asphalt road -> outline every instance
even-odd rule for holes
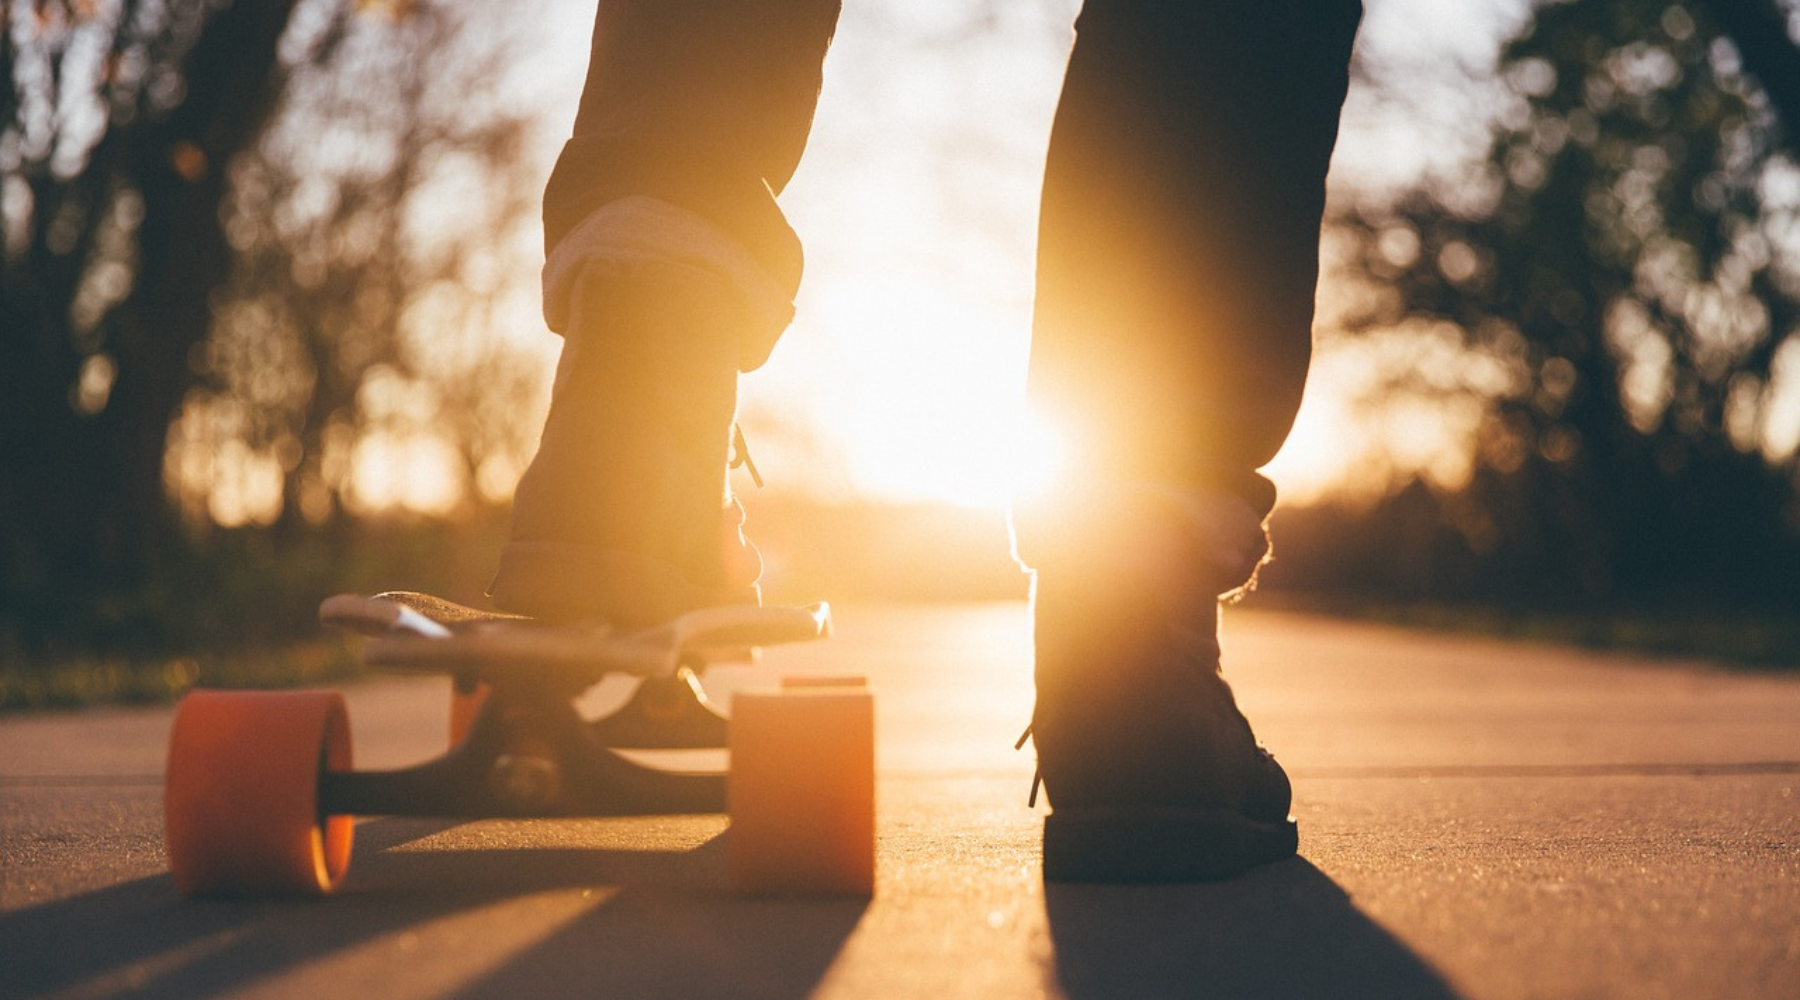
[[[1461,639],[1250,610],[1227,616],[1228,673],[1261,734],[1295,774],[1302,857],[1217,885],[1151,888],[1045,887],[1037,871],[1041,816],[1025,807],[1033,762],[1011,746],[1029,714],[1029,627],[1024,607],[1014,604],[940,608],[842,608],[832,642],[771,653],[764,669],[867,673],[879,693],[879,888],[873,900],[740,900],[724,891],[723,817],[470,823],[371,818],[358,825],[353,869],[340,895],[324,901],[181,901],[173,891],[161,847],[160,779],[168,710],[108,710],[0,719],[0,997],[608,997],[1565,997],[1800,998],[1800,677],[1732,675],[1695,662],[1647,662],[1562,649]],[[442,742],[445,695],[441,680],[387,677],[348,689],[359,765],[392,766],[425,757]],[[751,678],[741,671],[717,679],[724,689]]]

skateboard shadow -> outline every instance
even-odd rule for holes
[[[76,996],[102,998],[117,996],[196,997],[225,992],[270,973],[385,932],[417,917],[417,913],[392,913],[341,920],[311,900],[185,900],[177,895],[171,876],[164,874],[119,883],[97,891],[0,914],[0,997]],[[375,820],[357,824],[355,851],[364,857],[427,836],[455,824],[431,820]]]
[[[723,834],[683,856],[684,869],[680,882],[629,882],[599,906],[511,958],[503,966],[447,995],[458,1000],[514,1000],[577,984],[605,984],[598,992],[608,996],[707,998],[802,998],[812,995],[867,910],[868,900],[856,898],[741,898],[719,891],[725,880]]]
[[[362,860],[344,892],[332,900],[182,900],[163,874],[0,915],[0,997],[14,998],[210,997],[252,990],[297,974],[293,984],[318,983],[307,967],[350,953],[392,962],[413,932],[467,915],[463,930],[425,935],[441,942],[497,931],[483,909],[539,893],[569,918],[470,978],[443,968],[449,981],[419,982],[417,994],[471,1000],[554,994],[581,983],[615,996],[797,998],[815,994],[864,918],[869,902],[859,899],[743,899],[727,894],[723,834],[688,850],[609,849],[589,846],[405,849],[405,845],[457,825],[442,821],[389,819],[359,824],[356,849]],[[1453,1000],[1457,995],[1433,969],[1357,908],[1337,885],[1309,863],[1295,858],[1219,884],[1167,887],[1045,886],[1054,985],[1071,1000],[1182,996],[1280,998],[1347,997]],[[594,889],[592,904],[569,890]],[[417,965],[429,980],[434,963]]]
[[[1177,886],[1046,885],[1046,907],[1058,983],[1071,1000],[1123,1000],[1187,996],[1273,1000],[1327,997],[1391,1000],[1456,1000],[1457,995],[1440,975],[1391,934],[1361,912],[1331,879],[1304,859],[1295,858],[1219,883]]]
[[[746,901],[726,894],[722,837],[690,850],[614,850],[592,847],[398,851],[390,849],[458,825],[450,822],[390,819],[358,824],[356,852],[363,860],[345,892],[330,900],[183,900],[167,875],[142,878],[93,892],[0,915],[0,995],[10,998],[208,997],[233,993],[361,945],[402,939],[414,928],[533,893],[606,886],[600,903],[485,976],[436,995],[477,998],[540,995],[547,984],[606,983],[608,995],[802,997],[812,992],[863,913],[865,901]]]

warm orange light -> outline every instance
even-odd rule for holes
[[[1012,432],[1013,441],[1010,466],[1004,472],[1010,488],[1010,497],[1014,503],[1045,499],[1071,470],[1067,439],[1051,420],[1036,411],[1027,408],[1016,422]]]

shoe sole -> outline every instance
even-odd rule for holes
[[[1158,883],[1217,881],[1297,854],[1297,827],[1292,818],[1273,823],[1254,820],[1232,810],[1164,807],[1079,807],[1055,809],[1045,820],[1043,848],[1044,879],[1051,882]]]

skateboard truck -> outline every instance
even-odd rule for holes
[[[698,610],[656,628],[628,631],[601,625],[556,625],[468,608],[428,595],[398,592],[368,598],[343,594],[321,603],[321,620],[371,636],[363,653],[370,664],[450,674],[459,696],[476,698],[477,705],[458,705],[469,720],[445,756],[402,771],[329,773],[321,777],[321,807],[353,814],[509,817],[717,812],[725,809],[725,774],[678,772],[646,767],[624,759],[614,749],[724,747],[727,720],[707,699],[697,677],[710,651],[763,642],[806,641],[829,634],[829,608],[821,604],[806,608],[734,606]],[[613,672],[643,676],[641,687],[620,711],[591,723],[582,720],[572,700]]]

